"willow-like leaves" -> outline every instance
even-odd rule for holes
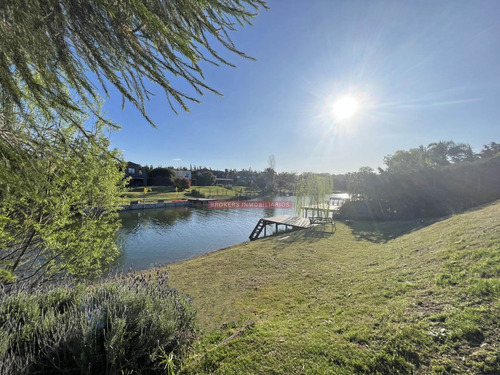
[[[16,116],[4,116],[0,121],[0,282],[6,283],[26,279],[36,283],[56,277],[68,275],[87,277],[100,274],[119,253],[115,239],[119,225],[116,209],[124,183],[123,173],[117,160],[119,156],[116,151],[108,151],[109,142],[104,135],[105,125],[97,120],[90,139],[73,126],[40,122],[36,129],[24,126]]]
[[[106,95],[110,84],[122,94],[124,102],[130,101],[152,125],[145,109],[145,102],[150,94],[146,86],[147,81],[159,85],[164,91],[175,112],[172,100],[188,111],[187,102],[199,100],[195,97],[207,90],[218,93],[204,82],[201,62],[232,65],[218,49],[230,51],[244,57],[249,57],[235,47],[229,34],[239,25],[249,24],[260,7],[266,7],[264,0],[185,0],[181,1],[159,0],[81,0],[2,0],[0,4],[0,87],[18,107],[24,109],[26,102],[34,102],[50,116],[54,110],[63,120],[78,122],[73,120],[74,113],[92,111],[98,98],[98,89],[93,82],[99,82]],[[195,95],[179,90],[170,82],[177,77],[190,85]]]
[[[311,213],[311,216],[322,217],[326,217],[329,211],[324,208],[329,207],[330,201],[330,196],[333,191],[333,182],[332,177],[320,176],[312,174],[306,174],[301,176],[301,180],[298,182],[296,192],[296,200],[295,211],[298,216],[303,216],[305,211],[305,205],[313,208],[307,211]]]

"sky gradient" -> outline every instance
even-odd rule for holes
[[[396,151],[443,140],[468,143],[478,152],[485,143],[500,141],[500,17],[500,1],[399,1],[269,0],[269,11],[262,10],[252,26],[241,28],[231,35],[236,46],[258,61],[252,61],[227,53],[222,54],[238,67],[205,65],[204,72],[207,84],[221,92],[223,97],[207,92],[201,99],[201,104],[190,103],[190,112],[173,113],[160,89],[149,86],[157,95],[145,107],[158,128],[152,128],[128,102],[123,111],[121,98],[113,89],[103,108],[109,117],[123,127],[111,135],[112,146],[122,150],[126,160],[154,166],[204,166],[216,169],[248,169],[261,170],[267,167],[270,154],[275,156],[277,171],[344,173],[357,170],[362,166],[383,167],[383,157]],[[351,95],[358,100],[360,109],[353,117],[337,122],[331,112],[333,102],[344,95]],[[176,87],[192,93],[182,81]]]

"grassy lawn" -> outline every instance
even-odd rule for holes
[[[197,310],[200,332],[190,358],[179,373],[199,374],[377,374],[459,374],[463,373],[500,374],[500,276],[500,201],[482,208],[439,221],[418,221],[375,223],[366,222],[338,223],[336,234],[330,237],[302,231],[242,244],[191,260],[169,266],[171,286],[190,295]]]
[[[150,202],[155,202],[159,200],[171,201],[172,200],[192,198],[189,194],[195,189],[204,194],[206,198],[227,199],[233,197],[244,195],[254,195],[258,192],[249,188],[241,186],[235,186],[230,189],[225,187],[213,186],[194,186],[182,192],[175,192],[175,188],[167,186],[153,186],[148,188],[152,190],[144,194],[144,187],[131,187],[124,195],[124,203],[128,204],[133,201]]]

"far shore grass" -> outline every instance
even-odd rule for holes
[[[174,187],[170,186],[151,186],[147,187],[131,187],[124,193],[123,200],[124,204],[128,204],[134,201],[140,201],[141,203],[156,202],[159,200],[169,201],[193,198],[190,194],[194,189],[198,191],[208,198],[225,199],[229,199],[234,197],[259,194],[257,190],[242,186],[234,186],[230,188],[223,186],[194,186],[184,191],[180,191],[176,192]],[[145,188],[148,190],[145,192]]]
[[[197,311],[200,332],[190,358],[176,373],[195,374],[375,374],[496,374],[500,373],[500,230],[500,201],[481,208],[440,220],[337,223],[337,232],[331,236],[317,232],[301,231],[241,244],[190,260],[168,266],[171,286],[191,296]]]

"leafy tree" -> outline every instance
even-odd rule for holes
[[[365,166],[360,168],[357,172],[351,172],[346,175],[346,179],[347,191],[353,200],[364,199],[368,195],[373,196],[377,190],[376,177],[374,170],[370,167]]]
[[[234,46],[229,34],[238,25],[250,24],[258,9],[267,6],[263,0],[219,0],[209,1],[189,0],[179,1],[157,0],[138,1],[132,0],[110,1],[85,0],[81,1],[65,0],[33,0],[27,1],[3,0],[0,5],[0,86],[17,107],[25,109],[26,102],[34,102],[50,118],[54,112],[61,118],[79,123],[73,119],[76,112],[94,112],[95,102],[98,97],[98,89],[89,79],[90,75],[95,76],[107,95],[110,84],[120,92],[124,101],[130,101],[151,124],[145,110],[145,102],[150,94],[144,82],[149,81],[160,86],[164,91],[173,110],[172,100],[187,111],[187,101],[199,102],[192,94],[180,91],[172,85],[171,78],[180,78],[188,83],[197,95],[206,90],[218,93],[203,82],[202,62],[231,65],[216,49],[215,44],[241,56],[248,57]],[[81,125],[80,130],[85,131],[85,127]]]
[[[409,149],[408,151],[404,150],[400,150],[396,151],[393,155],[389,155],[384,158],[384,163],[387,167],[387,171],[392,173],[395,172],[406,172],[413,171],[428,167],[430,165],[429,154],[424,146],[419,146],[421,147]]]
[[[175,176],[175,171],[171,168],[165,168],[160,167],[151,169],[147,176],[148,178],[148,184],[151,185],[166,186],[170,185],[170,186],[174,184]]]
[[[276,185],[275,184],[275,177],[276,175],[274,169],[273,169],[269,167],[264,170],[264,171],[260,173],[257,179],[257,184],[262,193],[266,194],[267,193],[272,193],[275,189]]]
[[[421,146],[407,150],[398,150],[393,155],[389,155],[384,158],[384,163],[387,167],[387,172],[395,173],[404,172],[411,172],[426,168],[435,168],[465,161],[473,161],[475,157],[470,145],[463,143],[456,143],[452,141],[441,141],[430,143],[427,147]]]
[[[452,141],[449,150],[449,156],[451,160],[453,163],[457,163],[465,161],[472,161],[475,159],[474,154],[470,145],[463,143],[456,144]]]
[[[363,168],[358,172],[346,174],[348,188],[355,201],[344,204],[341,210],[341,215],[346,218],[354,218],[367,217],[385,219],[393,217],[404,218],[442,216],[468,208],[500,198],[500,155],[489,158],[484,158],[467,163],[457,162],[443,166],[424,168],[412,171],[404,170],[396,172],[375,174],[369,169]]]
[[[442,166],[449,165],[450,163],[449,156],[449,152],[450,148],[455,144],[451,141],[440,141],[438,142],[434,142],[429,144],[427,148],[429,155],[430,160],[433,165]]]
[[[312,173],[303,173],[300,178],[297,184],[295,212],[300,216],[304,213],[304,207],[309,205],[315,208],[312,211],[312,216],[324,216],[329,212],[322,209],[323,206],[328,207],[330,202],[330,195],[333,191],[333,181],[331,176],[325,176]]]
[[[116,207],[125,182],[116,151],[108,152],[109,142],[103,133],[105,129],[103,123],[99,121],[93,125],[93,136],[90,140],[71,126],[39,125],[36,133],[18,122],[10,122],[0,117],[0,152],[0,276],[3,282],[26,279],[36,282],[66,275],[81,276],[98,275],[119,254],[115,236],[120,225],[117,220]]]
[[[274,192],[276,188],[276,183],[275,160],[275,155],[270,155],[268,159],[268,168],[261,172],[257,180],[257,184],[261,190],[265,194]]]
[[[145,110],[145,102],[150,96],[146,83],[151,82],[162,87],[173,110],[175,103],[186,110],[188,101],[198,102],[196,96],[206,91],[218,92],[204,84],[201,65],[207,63],[232,65],[216,50],[220,47],[244,57],[248,57],[236,48],[229,35],[236,25],[250,24],[258,9],[267,5],[261,0],[185,0],[181,1],[153,0],[138,1],[132,0],[110,1],[35,0],[29,1],[5,0],[0,3],[0,277],[4,280],[28,278],[40,280],[58,276],[96,274],[116,256],[118,251],[114,239],[118,226],[115,209],[124,181],[118,165],[119,154],[108,151],[109,143],[104,134],[104,123],[99,110],[99,90],[90,77],[94,77],[107,95],[110,86],[122,94],[123,102],[131,102],[151,124]],[[171,84],[173,77],[188,84],[193,94],[178,89]],[[92,113],[99,121],[91,123],[86,116]]]
[[[298,178],[296,173],[294,172],[281,172],[276,175],[276,185],[277,189],[281,190],[285,190],[294,191],[296,188],[296,186]]]
[[[492,142],[490,142],[490,143],[483,146],[483,148],[479,154],[480,159],[481,158],[489,158],[494,156],[500,153],[500,143]]]
[[[236,185],[243,186],[254,186],[257,178],[257,173],[250,168],[248,170],[244,169],[236,172],[235,177],[235,179]]]
[[[190,181],[186,178],[176,177],[173,182],[174,186],[179,189],[177,190],[183,191],[189,188],[190,186]]]
[[[207,170],[202,170],[204,171],[198,171],[196,175],[196,184],[200,186],[211,186],[215,185],[216,181],[216,177],[211,171]]]

